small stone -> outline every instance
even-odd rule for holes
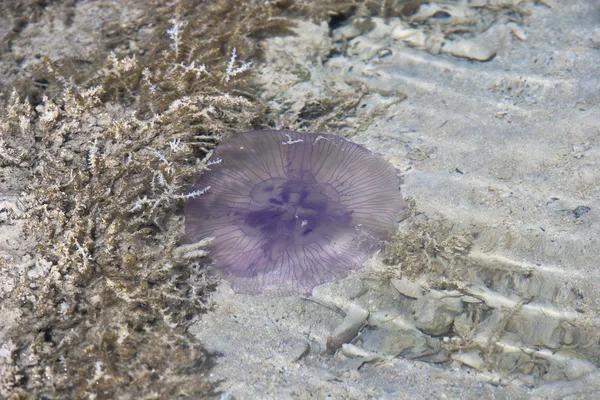
[[[436,336],[440,336],[448,333],[456,316],[463,312],[462,303],[459,298],[453,297],[437,297],[441,294],[433,291],[418,299],[415,305],[415,324],[417,328],[425,333]]]
[[[439,4],[435,2],[422,2],[418,12],[411,17],[411,23],[424,24],[439,24],[455,26],[463,24],[469,24],[473,22],[474,14],[468,9],[470,8],[463,5]]]
[[[572,325],[568,324],[567,323],[564,327],[563,325],[564,332],[563,339],[562,337],[561,343],[567,345],[571,345],[580,340],[581,334],[580,330],[576,327]]]
[[[480,371],[484,370],[485,366],[484,360],[481,357],[478,352],[473,351],[473,352],[460,353],[456,353],[452,354],[451,358],[456,361]]]
[[[412,282],[406,279],[400,279],[392,278],[391,281],[392,285],[403,295],[409,298],[417,299],[417,298],[421,297],[422,293],[422,289],[420,283]]]
[[[509,352],[504,352],[498,355],[497,367],[503,371],[511,371],[515,369],[519,364],[518,364],[524,354],[520,351],[511,351]]]
[[[418,331],[397,331],[386,329],[372,329],[361,334],[362,347],[366,350],[386,355],[397,356],[408,349],[421,346],[424,342],[422,333]]]
[[[517,37],[519,40],[524,41],[527,39],[527,35],[523,27],[512,22],[508,24],[508,26],[515,37]]]
[[[475,37],[470,39],[457,40],[453,41],[447,41],[441,49],[455,56],[480,61],[488,61],[492,59],[503,45],[507,35],[508,28],[504,25],[496,25],[486,31]]]
[[[400,310],[393,308],[387,309],[382,309],[371,313],[369,317],[369,324],[375,326],[383,324],[392,320],[396,318],[400,315]]]
[[[327,339],[326,342],[327,352],[331,354],[335,353],[343,344],[348,343],[355,338],[359,330],[369,316],[369,312],[363,308],[354,304],[351,304],[343,321],[332,333]]]
[[[435,363],[448,361],[448,357],[445,352],[441,351],[441,340],[421,334],[420,337],[417,333],[415,344],[414,346],[403,351],[400,355],[408,359],[417,359],[421,361]]]
[[[579,206],[575,208],[575,209],[571,211],[575,218],[579,218],[586,214],[590,211],[590,208],[586,206]]]
[[[583,355],[572,350],[563,350],[553,354],[553,355],[547,358],[550,360],[550,367],[548,372],[548,376],[543,377],[547,380],[551,380],[551,378],[574,380],[579,378],[584,375],[597,369],[595,365],[586,359]]]
[[[349,24],[335,30],[333,34],[333,41],[336,42],[344,40],[348,40],[352,39],[361,34],[361,32],[359,28],[351,24]]]
[[[459,336],[465,338],[469,336],[473,330],[474,324],[471,318],[466,314],[462,314],[455,318],[454,323],[454,332]]]
[[[293,363],[299,360],[303,357],[308,354],[310,350],[310,346],[306,341],[299,339],[289,339],[282,342],[278,348],[283,357],[289,361],[287,362]]]
[[[461,301],[471,304],[478,304],[483,302],[482,300],[472,296],[466,295],[465,295],[461,297]]]
[[[404,25],[401,24],[394,27],[390,35],[391,38],[395,40],[401,40],[408,36],[416,31],[416,29],[411,29]]]
[[[401,40],[410,46],[417,47],[424,47],[427,37],[423,31],[416,29],[405,29],[400,27],[396,27],[392,32],[391,37],[395,40]]]
[[[393,54],[392,50],[388,48],[385,48],[378,51],[377,56],[380,59],[384,59],[382,58],[388,57]]]
[[[343,344],[341,350],[344,355],[348,357],[360,357],[368,359],[379,358],[381,357],[377,353],[369,351],[357,346],[352,344],[347,343]]]

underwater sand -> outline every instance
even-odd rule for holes
[[[296,36],[266,40],[267,63],[261,72],[266,102],[283,113],[302,109],[308,99],[335,93],[352,98],[356,81],[364,85],[368,94],[361,98],[353,127],[340,129],[348,138],[382,155],[403,172],[402,196],[413,199],[418,216],[441,222],[456,234],[464,233],[472,239],[472,249],[459,261],[448,261],[449,268],[459,262],[463,276],[448,278],[451,287],[444,287],[444,271],[435,270],[412,281],[396,271],[390,284],[390,271],[377,256],[362,270],[344,280],[316,288],[312,298],[238,295],[224,281],[213,296],[216,307],[192,328],[208,350],[220,354],[210,376],[224,393],[223,398],[405,398],[416,399],[567,398],[591,399],[600,397],[599,349],[598,344],[600,292],[600,96],[598,3],[591,2],[555,2],[552,8],[532,4],[517,36],[505,28],[493,59],[483,63],[442,53],[435,55],[390,37],[399,20],[376,20],[376,29],[349,39],[345,51],[320,63],[332,44],[327,27],[299,21]],[[354,340],[333,355],[326,354],[326,341],[343,322],[359,331]],[[411,219],[402,222],[399,230],[410,230]]]

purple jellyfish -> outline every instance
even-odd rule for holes
[[[195,242],[207,237],[215,237],[209,249],[217,272],[231,283],[234,291],[244,293],[259,293],[265,288],[286,287],[300,294],[310,294],[315,286],[344,276],[361,266],[397,228],[397,221],[404,208],[396,169],[382,158],[360,146],[335,135],[281,131],[252,131],[233,135],[219,144],[211,157],[212,164],[192,189],[199,190],[210,187],[207,193],[186,201],[185,226],[188,241]]]

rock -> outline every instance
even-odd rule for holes
[[[381,358],[380,355],[375,352],[371,352],[353,344],[346,343],[342,345],[341,351],[345,356],[350,357],[359,357],[371,360],[373,359],[377,359]]]
[[[463,338],[467,338],[471,334],[474,327],[474,324],[470,317],[466,314],[462,314],[455,318],[453,331],[459,336]]]
[[[519,364],[522,359],[528,357],[519,350],[515,351],[509,351],[505,350],[497,356],[497,361],[495,361],[495,364],[499,370],[509,372],[514,370]]]
[[[518,38],[519,40],[524,41],[527,39],[527,35],[523,27],[513,22],[507,24],[514,36]]]
[[[344,344],[349,342],[354,339],[362,325],[364,324],[370,312],[359,306],[354,304],[350,304],[346,316],[342,322],[332,333],[327,339],[326,345],[328,353],[332,354]]]
[[[371,313],[369,317],[369,324],[375,326],[379,325],[384,324],[400,316],[400,310],[393,308],[384,308],[386,309],[381,309]]]
[[[465,295],[461,297],[461,301],[465,302],[463,303],[475,304],[479,304],[483,302],[482,300],[472,296],[466,295]]]
[[[535,357],[545,359],[549,361],[550,365],[544,377],[545,380],[550,381],[560,380],[564,379],[569,380],[575,380],[593,371],[597,370],[597,367],[591,362],[586,359],[585,356],[573,350],[567,349],[553,353],[546,349],[535,352]]]
[[[579,218],[586,214],[590,211],[590,208],[586,206],[579,206],[572,210],[572,214],[573,214],[575,218]]]
[[[401,356],[410,359],[417,359],[424,362],[437,363],[449,361],[449,358],[446,353],[442,351],[441,341],[438,339],[424,335],[420,336],[416,346],[413,347],[402,352]]]
[[[452,359],[470,367],[474,368],[481,371],[485,369],[485,365],[484,361],[479,354],[479,352],[473,351],[474,352],[458,353],[454,353],[451,357]]]
[[[400,25],[393,29],[391,34],[391,38],[395,40],[402,40],[410,46],[417,47],[425,47],[426,36],[424,32],[418,29],[409,28],[405,28]]]
[[[421,5],[418,12],[411,17],[411,23],[416,23],[420,25],[429,23],[454,26],[464,24],[472,24],[476,16],[469,7],[463,4],[451,5],[453,4],[439,4],[432,2]]]
[[[449,331],[454,319],[457,315],[461,314],[463,310],[460,298],[454,297],[443,297],[443,292],[431,291],[426,295],[418,299],[415,305],[415,324],[417,328],[425,333],[436,336],[444,335]]]
[[[300,339],[296,339],[292,338],[284,341],[279,345],[278,350],[282,355],[289,363],[293,363],[297,361],[309,353],[310,349],[309,344],[305,341]]]
[[[416,299],[422,296],[422,289],[420,283],[410,281],[406,279],[402,279],[392,278],[391,281],[392,285],[403,295],[410,298]]]
[[[457,40],[453,41],[448,41],[442,46],[441,50],[457,57],[461,57],[479,61],[489,61],[495,56],[497,52],[504,44],[507,39],[509,28],[505,25],[495,25],[486,31],[475,37],[470,39]]]
[[[345,40],[349,40],[355,37],[360,35],[362,33],[360,29],[352,24],[349,24],[335,30],[332,38],[334,42]]]
[[[397,356],[408,349],[421,348],[425,342],[422,332],[416,331],[398,331],[387,329],[381,329],[375,328],[362,333],[360,339],[362,347],[368,351],[386,355]]]

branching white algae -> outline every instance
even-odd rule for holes
[[[20,205],[20,213],[12,213],[12,225],[21,226],[27,263],[1,259],[2,276],[16,276],[16,286],[3,286],[3,307],[20,311],[1,313],[0,397],[88,398],[118,398],[127,395],[139,398],[207,395],[212,388],[202,377],[210,362],[208,355],[185,329],[207,309],[206,294],[212,284],[200,262],[207,253],[199,246],[178,248],[183,234],[182,199],[203,194],[187,190],[207,166],[203,160],[223,134],[247,130],[258,120],[260,107],[246,81],[253,73],[250,59],[258,55],[256,41],[249,37],[257,32],[284,31],[281,19],[273,17],[276,8],[263,2],[214,2],[210,4],[163,5],[160,1],[126,10],[140,16],[117,28],[137,37],[135,46],[117,48],[88,61],[86,73],[76,74],[81,63],[43,56],[32,70],[47,91],[38,96],[27,95],[31,87],[14,80],[14,89],[4,89],[4,106],[0,111],[0,175],[20,178],[10,194]],[[66,5],[54,12],[75,12]],[[15,16],[24,10],[14,9]]]

